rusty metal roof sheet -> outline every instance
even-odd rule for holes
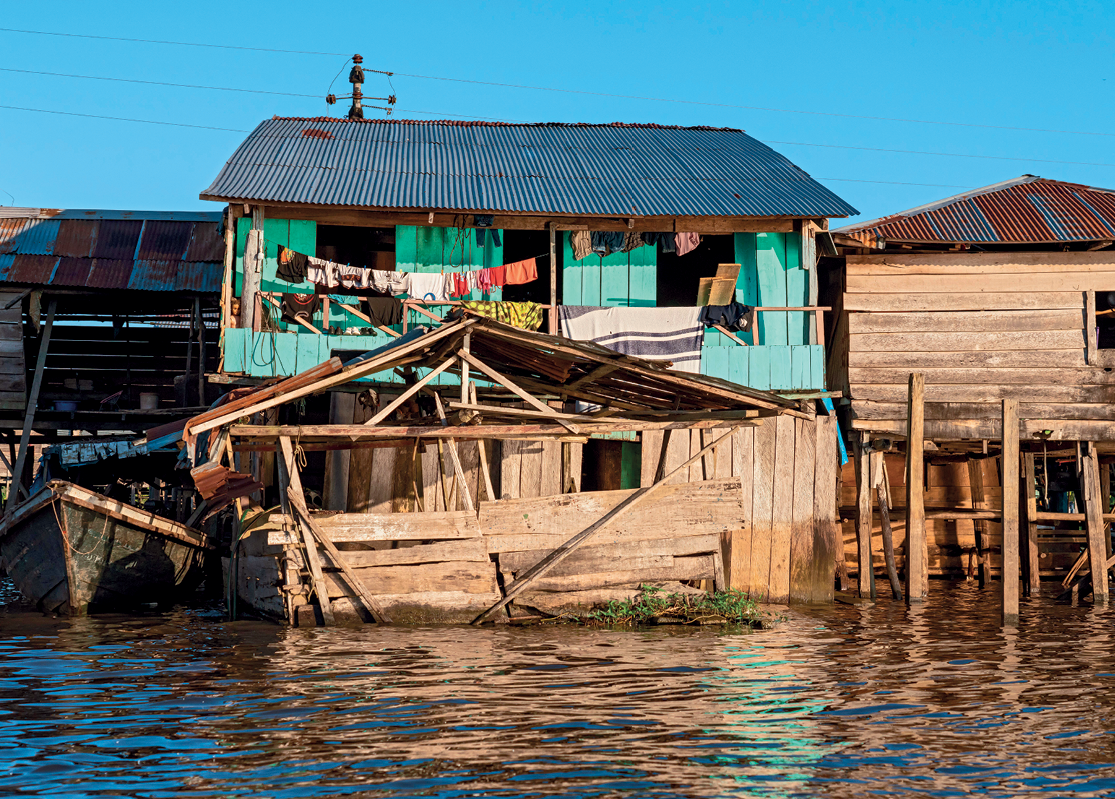
[[[702,127],[686,128],[651,125],[505,124],[278,117],[262,122],[239,147],[202,197],[208,199],[271,201],[372,208],[512,212],[565,215],[652,216],[737,216],[844,217],[858,212],[779,153],[739,130]]]
[[[868,236],[894,241],[926,243],[1056,243],[1082,241],[1115,240],[1115,191],[1026,175],[1015,179],[999,183],[886,217],[846,226],[832,231],[857,237]]]
[[[31,209],[0,208],[0,282],[121,290],[219,292],[223,268],[224,238],[219,232],[221,214],[205,213]]]

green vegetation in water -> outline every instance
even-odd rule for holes
[[[576,617],[579,622],[592,626],[634,626],[657,623],[702,624],[737,624],[758,627],[773,620],[772,615],[761,610],[757,601],[736,590],[701,593],[666,593],[663,589],[643,584],[635,597],[624,600],[615,600]]]

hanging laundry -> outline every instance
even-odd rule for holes
[[[281,320],[290,324],[299,324],[299,320],[312,325],[314,316],[320,308],[320,296],[316,294],[304,294],[286,293],[282,295],[281,306]]]
[[[675,244],[675,234],[671,233],[650,232],[641,234],[644,243],[650,246],[661,245],[662,253],[672,253],[676,251]]]
[[[570,239],[574,260],[580,260],[592,253],[592,241],[591,234],[587,231],[572,231]]]
[[[497,288],[506,285],[506,271],[504,266],[497,267],[492,267],[488,269],[492,287]]]
[[[450,299],[453,291],[453,275],[440,273],[419,273],[408,273],[408,287],[407,292],[411,298],[421,300],[437,302],[443,302]]]
[[[348,289],[365,289],[371,287],[371,279],[370,274],[373,270],[366,268],[337,264],[336,269],[337,279],[341,286]]]
[[[629,252],[637,248],[644,246],[644,242],[641,234],[634,232],[628,232],[624,234],[624,244],[622,250],[624,252]]]
[[[625,236],[624,232],[600,231],[595,231],[591,233],[592,251],[597,254],[604,255],[622,251],[624,246]]]
[[[306,272],[306,278],[312,283],[329,288],[335,288],[340,285],[335,268],[330,268],[334,266],[331,262],[309,257]]]
[[[700,238],[699,234],[691,232],[678,232],[675,238],[675,245],[678,256],[684,255],[694,250],[700,243]]]
[[[495,247],[502,247],[500,233],[498,229],[490,229],[486,231],[484,228],[477,227],[475,231],[476,242],[478,247],[483,248],[485,244],[485,233],[488,232],[491,234],[492,242]]]
[[[704,327],[699,319],[700,307],[637,308],[582,306],[559,306],[560,329],[563,336],[576,340],[590,341],[624,354],[656,361],[670,361],[674,370],[699,374]]]
[[[752,307],[735,301],[727,305],[717,306],[705,306],[701,308],[700,321],[707,326],[719,325],[730,331],[743,332],[750,332],[752,317]]]
[[[305,254],[299,253],[284,246],[280,245],[278,251],[276,277],[288,283],[299,284],[305,282],[308,258]]]
[[[372,273],[376,271],[365,267],[358,267],[345,264],[340,264],[330,261],[313,257],[307,257],[306,277],[310,282],[333,289],[340,287],[348,289],[364,289],[372,287]]]
[[[528,283],[536,280],[538,276],[536,258],[528,259],[504,265],[504,285],[519,285]]]
[[[490,293],[493,286],[491,278],[491,272],[490,268],[485,268],[480,270],[476,273],[477,277],[477,287],[484,293]]]
[[[527,330],[537,330],[542,324],[544,306],[531,302],[466,301],[460,306],[463,310],[507,324]]]
[[[458,297],[470,294],[468,273],[453,273],[454,288],[452,294],[453,297]]]
[[[367,297],[362,300],[364,310],[373,325],[382,325],[387,326],[397,324],[402,321],[402,303],[399,299],[392,297]]]
[[[390,294],[398,294],[405,293],[407,281],[405,273],[394,271],[371,269],[369,279],[371,288],[381,293]]]

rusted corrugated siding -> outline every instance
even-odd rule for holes
[[[191,262],[203,261],[208,262],[223,262],[225,248],[224,237],[218,233],[220,225],[213,223],[199,222],[194,224],[191,239],[184,260]]]
[[[19,283],[50,284],[59,257],[51,255],[32,255],[16,254],[12,265],[8,271],[8,281]]]
[[[933,243],[1051,243],[1115,239],[1115,192],[1097,188],[1028,176],[1019,178],[888,217],[842,228],[834,232],[853,233],[868,232],[888,240]]]
[[[93,258],[126,259],[134,259],[144,223],[139,221],[104,220],[100,224],[98,235],[93,254]]]
[[[59,232],[55,242],[54,254],[65,257],[73,257],[84,258],[91,257],[97,234],[99,222],[95,220],[63,220],[60,224]]]
[[[129,259],[96,258],[88,277],[85,286],[90,288],[113,289],[124,289],[128,288],[133,269],[133,261]]]
[[[168,221],[155,221],[146,221],[143,230],[142,237],[136,256],[137,260],[158,259],[182,259],[187,251],[193,231],[193,224],[188,222]]]

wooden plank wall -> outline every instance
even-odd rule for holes
[[[22,323],[23,307],[22,302],[17,302],[11,309],[3,310],[4,306],[18,297],[19,292],[0,292],[0,410],[23,410],[26,406],[26,364],[24,350]]]
[[[657,295],[657,246],[643,246],[626,253],[620,252],[602,256],[591,254],[578,261],[574,259],[569,232],[564,232],[561,243],[563,258],[561,305],[621,307],[655,307]]]
[[[836,480],[839,466],[836,422],[834,417],[818,417],[814,422],[778,416],[755,428],[738,429],[729,445],[690,467],[689,474],[676,477],[674,483],[739,476],[743,498],[743,524],[723,541],[724,559],[729,586],[771,602],[826,602],[833,598],[833,569],[840,544],[837,529]],[[666,472],[678,467],[703,445],[723,432],[716,430],[672,434],[666,454]],[[643,434],[642,485],[652,485],[662,448],[663,432],[647,432]]]
[[[1045,253],[848,256],[843,316],[839,325],[831,385],[847,387],[855,427],[871,430],[871,422],[904,420],[907,378],[911,370],[926,374],[927,429],[931,434],[936,421],[997,420],[1002,398],[1018,398],[1023,419],[1115,419],[1115,374],[1085,361],[1085,291],[1115,291],[1115,260],[1111,253]]]

